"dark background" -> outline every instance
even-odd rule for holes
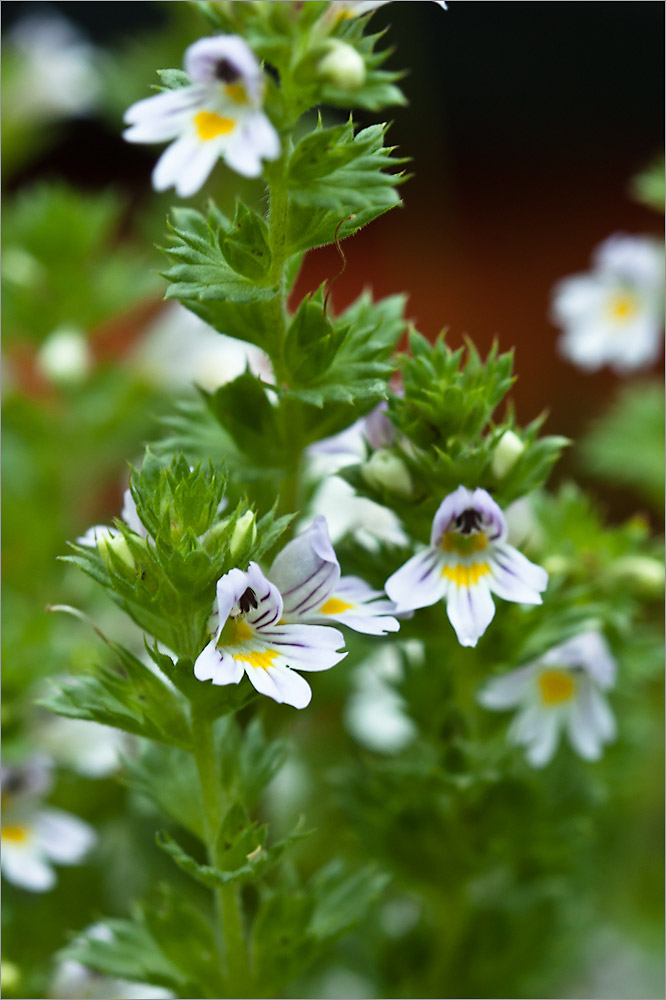
[[[402,0],[378,11],[373,22],[379,27],[391,25],[388,37],[396,49],[391,65],[410,68],[404,85],[410,104],[406,109],[390,109],[391,138],[411,160],[413,177],[403,189],[405,207],[384,217],[345,245],[349,266],[334,288],[337,305],[343,305],[368,283],[379,296],[404,289],[410,293],[410,314],[429,337],[448,326],[450,344],[457,345],[467,333],[484,352],[496,335],[505,350],[515,344],[519,381],[514,394],[519,422],[526,423],[546,407],[551,413],[546,430],[576,436],[607,406],[619,380],[609,370],[587,376],[559,358],[554,350],[558,332],[546,320],[550,289],[561,276],[587,269],[592,248],[613,232],[662,233],[662,218],[630,200],[627,182],[663,149],[663,5],[659,2],[451,2],[445,14],[430,0]],[[92,119],[68,124],[59,143],[12,181],[13,189],[43,176],[62,176],[85,187],[123,186],[145,192],[157,148],[128,146],[109,125]],[[52,3],[100,45],[113,48],[162,23],[165,14],[161,3]],[[298,288],[302,292],[338,270],[337,254],[329,248],[310,257]],[[42,3],[3,3],[4,30],[18,18],[43,8]]]

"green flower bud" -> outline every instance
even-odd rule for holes
[[[500,439],[493,454],[491,465],[492,472],[496,479],[502,479],[509,474],[515,465],[518,459],[525,449],[525,445],[514,431],[508,429]]]
[[[257,532],[256,529],[255,516],[252,511],[247,511],[237,522],[231,537],[229,545],[230,552],[233,559],[237,559],[243,552],[254,544]]]
[[[409,472],[404,462],[399,457],[389,450],[382,449],[374,452],[368,462],[362,467],[361,472],[363,478],[368,485],[374,488],[383,489],[404,497],[410,496],[412,491],[412,484]]]
[[[319,76],[342,90],[356,90],[364,83],[366,75],[366,68],[362,56],[351,46],[337,40],[331,40],[328,44],[328,50],[318,63],[317,72]]]
[[[663,593],[664,589],[666,572],[663,564],[657,560],[648,556],[635,555],[620,558],[611,568],[611,573],[615,578],[636,586],[638,591],[646,596],[658,597]]]
[[[111,552],[123,562],[132,570],[136,569],[133,556],[125,539],[122,534],[115,534],[105,533],[97,536],[97,548],[100,555],[109,569],[114,569],[115,561],[110,554]]]

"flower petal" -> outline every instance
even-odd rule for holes
[[[487,582],[482,578],[476,583],[470,586],[451,583],[448,590],[447,601],[447,614],[461,645],[471,647],[475,646],[494,616],[495,608]]]
[[[360,578],[351,576],[342,577],[329,599],[311,614],[319,620],[335,620],[361,633],[375,635],[382,635],[399,630],[400,624],[390,613],[396,610],[393,603],[385,598],[383,592],[374,590]]]
[[[57,881],[56,874],[35,848],[35,844],[21,845],[2,843],[2,874],[13,884],[30,891],[39,892],[47,891],[53,887]]]
[[[396,612],[408,611],[432,605],[443,597],[447,589],[447,581],[442,575],[442,569],[446,561],[444,553],[434,547],[429,547],[411,558],[386,581],[385,588],[387,594],[396,606]]]
[[[244,673],[243,664],[237,661],[227,652],[216,647],[215,641],[211,641],[197,657],[194,666],[194,675],[200,682],[211,680],[214,685],[221,686],[229,684],[238,684],[242,678]]]
[[[185,71],[191,79],[199,83],[218,86],[225,82],[219,72],[221,63],[230,73],[234,73],[241,79],[249,94],[254,99],[260,97],[262,85],[262,74],[257,58],[244,40],[236,35],[218,35],[201,39],[189,46],[185,53],[184,62]]]
[[[521,703],[527,692],[534,672],[532,666],[526,666],[489,680],[478,694],[478,701],[483,707],[493,710],[501,710],[511,708]]]
[[[605,689],[612,687],[616,678],[617,664],[602,634],[593,629],[579,634],[547,651],[539,661],[545,665],[574,667],[583,669],[599,686]]]
[[[534,733],[533,737],[526,751],[527,760],[534,768],[540,768],[546,765],[552,758],[556,750],[559,736],[560,718],[555,711],[541,712],[540,725],[538,731]]]
[[[348,654],[337,651],[344,646],[344,637],[339,630],[327,626],[304,624],[285,624],[263,630],[259,633],[266,649],[276,651],[279,655],[278,663],[295,667],[299,670],[316,671],[329,669],[343,659]]]
[[[249,581],[249,572],[245,573],[236,567],[224,575],[218,580],[216,590],[216,609],[218,617],[218,637],[232,610],[244,593],[251,585]],[[257,577],[253,575],[253,580],[257,582]],[[259,573],[264,581],[263,574]],[[251,567],[257,564],[251,563]]]
[[[304,708],[309,704],[312,694],[309,684],[296,672],[281,664],[272,666],[268,668],[256,667],[247,667],[247,673],[250,681],[257,691],[271,698],[279,703],[285,703],[297,708]]]
[[[590,681],[581,688],[579,695],[568,716],[568,736],[572,746],[580,756],[587,760],[598,760],[601,756],[604,743],[613,739],[616,731],[614,718],[605,700]]]
[[[326,519],[319,514],[308,529],[284,547],[272,565],[269,576],[282,595],[285,616],[299,618],[323,604],[330,595],[340,579],[340,567],[330,540]]]
[[[122,134],[125,139],[132,142],[160,142],[175,138],[181,133],[193,114],[205,102],[208,92],[206,88],[196,86],[167,91],[147,98],[135,103],[125,113],[124,120],[131,126]]]
[[[81,861],[84,855],[95,845],[97,838],[94,829],[82,820],[66,812],[48,807],[36,813],[34,824],[35,840],[40,850],[48,857],[61,864],[75,864]]]
[[[246,586],[253,590],[257,603],[256,607],[251,607],[245,616],[245,622],[261,634],[264,629],[274,626],[283,616],[283,604],[282,597],[277,587],[269,581],[255,562],[250,562],[246,576]]]
[[[490,589],[498,596],[509,601],[531,604],[542,604],[540,593],[546,589],[548,582],[548,574],[544,569],[531,562],[516,549],[504,542],[498,542],[493,545],[489,556],[491,564]]]

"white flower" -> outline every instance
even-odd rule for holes
[[[399,613],[431,605],[446,597],[448,616],[462,646],[475,646],[494,616],[495,610],[492,594],[509,601],[527,604],[541,604],[540,592],[546,589],[548,577],[544,569],[533,564],[506,542],[507,526],[501,510],[484,489],[472,491],[461,486],[456,491],[445,498],[436,512],[432,526],[430,546],[410,559],[386,581],[386,591],[396,605]]]
[[[132,357],[132,367],[153,384],[173,390],[190,388],[195,384],[211,392],[239,376],[248,368],[265,382],[274,382],[274,376],[269,359],[260,348],[219,333],[179,303],[171,302],[161,311],[139,344]]]
[[[77,30],[66,20],[52,13],[27,16],[11,30],[10,41],[22,58],[11,114],[13,118],[41,119],[45,120],[64,116],[86,114],[97,102],[101,91],[99,74],[96,66],[97,56],[93,47],[85,42]]]
[[[95,832],[88,824],[64,811],[40,805],[28,795],[15,794],[10,778],[9,789],[6,795],[7,803],[3,808],[1,833],[2,845],[2,875],[14,884],[34,892],[48,891],[58,881],[52,864],[71,865],[79,863],[96,842]],[[3,800],[7,787],[6,783],[3,788]]]
[[[229,167],[248,178],[261,175],[262,159],[273,160],[280,155],[280,143],[275,129],[261,109],[264,86],[261,69],[253,53],[242,39],[236,36],[220,35],[215,37],[200,39],[185,51],[185,68],[191,84],[144,99],[131,106],[124,115],[129,127],[123,135],[130,142],[148,143],[174,140],[159,159],[153,172],[153,185],[159,192],[173,186],[180,197],[192,196],[203,185],[218,159],[223,158]]]
[[[405,544],[407,540],[399,519],[393,511],[364,497],[358,496],[352,486],[338,476],[331,475],[320,484],[312,500],[310,507],[310,513],[326,517],[331,537],[335,541],[348,534],[352,536],[367,549],[376,550],[383,543],[397,545]]]
[[[92,353],[85,335],[77,328],[61,326],[55,329],[45,340],[38,351],[36,362],[41,373],[52,382],[66,386],[79,384],[85,380],[92,367]]]
[[[412,742],[416,734],[416,726],[406,713],[404,701],[392,682],[401,678],[403,670],[402,650],[413,659],[422,660],[422,648],[414,649],[414,641],[407,643],[395,642],[381,646],[359,666],[354,675],[354,689],[345,708],[345,726],[359,742],[373,751],[390,754],[399,752]]]
[[[399,623],[391,614],[395,606],[386,599],[383,592],[374,590],[363,580],[354,576],[341,577],[341,570],[330,539],[325,517],[318,516],[307,530],[286,545],[276,558],[268,575],[280,592],[283,602],[282,618],[286,622],[319,623],[334,620],[364,634],[381,635],[399,630]]]
[[[310,703],[312,693],[308,684],[295,670],[314,671],[329,669],[347,655],[338,651],[344,644],[344,638],[337,629],[316,625],[284,624],[283,619],[283,600],[277,588],[267,580],[256,563],[250,562],[247,573],[235,568],[218,580],[216,606],[213,612],[214,637],[199,655],[194,666],[195,675],[199,681],[211,680],[214,685],[238,684],[246,673],[256,690],[278,701],[302,709]]]
[[[617,665],[600,633],[587,631],[551,649],[539,659],[504,676],[490,680],[479,694],[479,702],[488,709],[504,710],[516,707],[520,709],[509,729],[508,738],[512,743],[525,747],[528,761],[533,767],[541,767],[548,763],[555,752],[561,730],[565,730],[573,749],[586,760],[597,760],[601,756],[603,745],[615,737],[615,722],[602,692],[614,686]]]
[[[40,745],[48,751],[59,765],[69,768],[80,774],[90,777],[103,777],[110,774],[119,767],[123,751],[127,744],[126,734],[117,729],[90,721],[60,717],[49,717],[40,727],[36,737]]]
[[[607,363],[620,374],[652,364],[659,355],[663,327],[664,261],[663,246],[648,238],[614,235],[598,247],[593,258],[594,269],[589,273],[565,278],[554,287],[551,308],[551,321],[565,331],[558,344],[561,353],[584,370],[595,371]]]

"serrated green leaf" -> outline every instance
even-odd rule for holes
[[[270,268],[272,257],[268,242],[268,232],[266,224],[259,215],[239,201],[237,205],[236,212],[232,225],[224,234],[220,233],[220,249],[227,263],[238,273],[252,281],[261,283],[267,275]]]

